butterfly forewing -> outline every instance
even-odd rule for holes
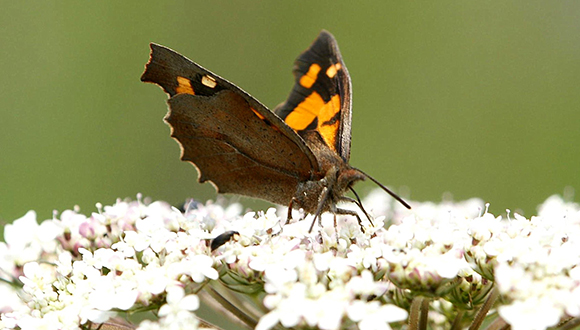
[[[312,152],[300,137],[278,117],[255,99],[236,86],[169,49],[159,45],[151,44],[151,58],[141,80],[158,84],[170,95],[168,114],[165,119],[172,129],[172,136],[180,144],[182,151],[182,159],[193,163],[200,172],[199,181],[203,182],[208,180],[214,183],[220,193],[234,193],[268,200],[280,204],[288,204],[295,193],[298,183],[311,179],[318,170],[318,164]]]
[[[291,127],[299,133],[306,131],[314,130],[319,133],[327,146],[338,154],[347,163],[350,155],[351,119],[351,84],[349,74],[343,61],[336,41],[330,33],[322,31],[318,37],[309,48],[298,57],[295,63],[294,74],[296,81],[288,99],[276,109],[276,113]]]

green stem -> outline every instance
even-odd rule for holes
[[[494,321],[487,326],[485,330],[507,330],[511,328],[511,326],[500,317],[498,316]]]
[[[234,316],[232,320],[242,324],[250,329],[254,329],[257,325],[257,321],[242,311],[229,301],[223,297],[220,293],[210,286],[207,286],[205,292],[221,307],[222,307]]]
[[[451,327],[451,330],[459,330],[461,329],[461,325],[463,318],[464,314],[465,316],[465,311],[463,310],[459,310],[455,318]]]
[[[409,330],[419,330],[419,320],[421,313],[421,308],[424,298],[420,296],[416,296],[412,301],[410,308],[409,322],[408,327]]]
[[[420,308],[419,329],[422,330],[426,330],[427,328],[429,309],[430,298],[423,298]]]
[[[491,291],[488,297],[483,305],[478,312],[469,328],[469,330],[476,330],[480,328],[487,314],[493,305],[495,301],[498,297],[499,295],[499,291],[494,287]]]
[[[580,318],[572,318],[566,321],[565,322],[560,329],[561,330],[571,330],[580,325]]]

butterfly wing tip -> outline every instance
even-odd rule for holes
[[[145,67],[144,71],[141,76],[140,79],[142,82],[153,83],[154,83],[149,76],[150,76],[150,69],[153,62],[153,56],[154,50],[153,45],[155,44],[150,44],[151,46],[151,50],[150,54],[149,59],[145,65]]]

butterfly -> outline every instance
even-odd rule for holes
[[[288,206],[288,219],[292,209],[301,208],[314,217],[310,230],[323,212],[355,216],[361,222],[357,212],[336,206],[341,202],[355,202],[370,219],[353,187],[354,183],[368,178],[406,207],[411,208],[406,202],[371,176],[349,165],[351,141],[351,125],[352,105],[351,80],[335,39],[328,31],[322,31],[307,50],[296,59],[294,69],[295,84],[287,100],[271,111],[256,99],[235,85],[168,48],[152,43],[150,59],[140,80],[159,85],[169,96],[169,110],[165,120],[171,128],[171,135],[181,147],[181,160],[192,163],[198,170],[200,183],[211,181],[219,193],[230,193],[248,196]],[[351,190],[357,200],[344,195]]]

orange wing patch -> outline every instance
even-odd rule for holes
[[[310,125],[319,114],[321,109],[325,104],[321,96],[317,92],[313,92],[306,98],[293,110],[288,115],[285,119],[285,122],[292,128],[297,131],[303,130]]]
[[[301,77],[299,81],[300,85],[304,87],[305,88],[311,88],[313,84],[314,84],[321,69],[320,65],[316,63],[313,63],[309,68],[306,74],[305,74]]]
[[[256,110],[253,108],[250,109],[254,112],[254,113],[260,120],[264,120],[266,118]]]
[[[318,117],[318,130],[320,134],[330,148],[335,151],[336,141],[337,132],[340,126],[340,120],[336,115],[340,113],[341,107],[341,103],[339,95],[334,95],[329,102],[325,104],[320,110]]]
[[[297,131],[304,130],[316,119],[318,120],[317,129],[328,146],[335,151],[336,134],[340,126],[340,121],[336,116],[340,113],[341,107],[340,95],[334,95],[329,102],[325,103],[322,98],[317,92],[314,91],[306,98],[286,117],[285,122],[292,128]]]
[[[351,115],[351,88],[350,77],[341,56],[335,39],[328,32],[322,32],[310,47],[297,58],[294,64],[293,72],[295,79],[295,83],[286,101],[275,108],[275,113],[300,135],[304,137],[308,131],[316,131],[326,146],[338,154],[344,161],[348,162],[350,153]]]
[[[265,118],[265,116],[252,107],[250,107],[250,108],[256,116],[266,124],[276,131],[280,132],[280,130],[277,126],[272,124],[270,121]]]
[[[179,93],[195,95],[195,93],[191,84],[191,81],[187,78],[179,76],[177,76],[176,80],[177,78],[178,85],[175,89],[177,93]]]
[[[326,75],[331,79],[335,77],[338,72],[341,68],[342,67],[340,63],[337,63],[333,65],[330,65],[326,71]]]

